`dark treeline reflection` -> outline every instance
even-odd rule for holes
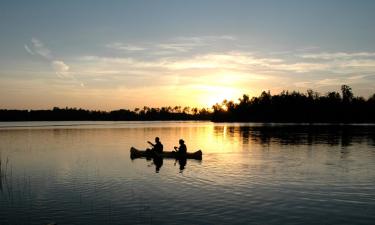
[[[231,101],[224,100],[222,104],[214,104],[213,121],[230,121],[275,122],[362,122],[375,122],[375,94],[366,100],[365,98],[354,96],[350,87],[346,85],[341,85],[341,94],[337,92],[329,92],[325,95],[321,95],[313,90],[309,90],[305,93],[284,91],[277,95],[273,95],[269,92],[264,92],[258,97],[254,97],[250,99],[248,95],[244,95],[240,98],[238,104]]]
[[[0,110],[0,121],[29,121],[88,120],[181,120],[202,120],[223,121],[232,122],[236,121],[249,122],[309,122],[352,123],[371,123],[375,122],[375,93],[367,99],[354,96],[350,87],[346,85],[341,85],[341,93],[333,91],[321,96],[317,91],[309,90],[305,93],[284,91],[277,95],[273,95],[269,92],[262,92],[260,96],[251,98],[246,94],[237,102],[225,100],[220,104],[216,104],[212,107],[212,111],[206,108],[194,108],[177,106],[173,107],[150,108],[145,106],[141,109],[137,108],[133,110],[123,109],[108,112],[104,111],[97,111],[72,108],[58,108],[56,107],[51,110]]]
[[[321,144],[346,147],[354,144],[359,144],[363,143],[375,146],[375,126],[347,125],[279,125],[271,126],[266,125],[262,126],[228,126],[224,128],[224,126],[215,126],[215,133],[219,134],[226,133],[226,136],[233,138],[238,138],[244,144],[251,142],[260,143],[258,144],[267,145],[273,143],[289,145],[312,145]]]

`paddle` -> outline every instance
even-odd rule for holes
[[[156,145],[152,143],[153,142],[147,141],[147,143],[154,147]]]

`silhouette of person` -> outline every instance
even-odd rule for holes
[[[163,151],[163,146],[161,142],[160,141],[159,137],[155,137],[155,144],[151,143],[153,142],[148,141],[148,143],[154,148],[150,149],[146,149],[151,152],[162,153]]]
[[[174,148],[177,153],[182,156],[185,156],[187,152],[187,148],[185,144],[183,139],[180,139],[179,141],[179,145],[181,146],[177,147],[175,146]]]

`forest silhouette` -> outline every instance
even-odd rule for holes
[[[319,122],[340,123],[371,123],[375,122],[375,93],[368,98],[354,96],[351,87],[342,84],[341,89],[341,93],[333,91],[327,93],[323,95],[310,89],[305,94],[297,91],[284,91],[275,95],[271,95],[270,91],[263,91],[260,96],[251,98],[245,94],[235,102],[232,100],[225,100],[221,103],[216,103],[211,109],[205,108],[194,108],[177,106],[173,107],[170,106],[158,108],[147,107],[137,108],[133,110],[125,109],[110,111],[105,111],[89,110],[73,108],[61,108],[55,107],[51,110],[16,110],[0,109],[0,121],[76,121],[80,120],[84,121],[93,120],[113,121],[156,120],[209,120],[217,122],[298,122],[315,123]]]
[[[350,86],[345,85],[341,85],[341,94],[337,92],[333,91],[323,95],[310,89],[306,93],[283,91],[279,94],[275,95],[271,95],[270,91],[263,91],[259,97],[254,97],[250,99],[248,95],[244,95],[240,98],[238,104],[231,101],[224,100],[223,103],[213,105],[212,121],[231,121],[274,122],[329,122],[356,123],[375,122],[375,93],[367,99],[360,97],[355,97]]]

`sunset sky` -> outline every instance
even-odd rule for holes
[[[311,88],[323,94],[330,90],[339,90],[341,84],[348,84],[353,88],[354,94],[366,97],[375,92],[375,1],[312,0],[242,0],[185,0],[84,1],[80,0],[54,1],[31,1],[5,0],[0,2],[0,108],[35,109],[46,109],[54,106],[109,110],[123,108],[141,107],[145,105],[154,107],[172,105],[207,107],[224,99],[238,99],[242,94],[259,95],[263,89],[275,94],[285,89],[304,91]]]

